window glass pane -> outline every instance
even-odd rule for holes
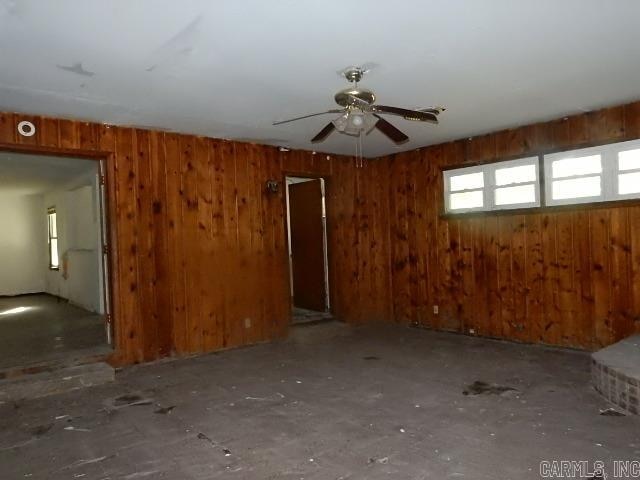
[[[522,185],[510,187],[497,188],[495,191],[495,205],[501,205],[517,204],[528,203],[533,203],[536,201],[535,188],[535,184],[529,184],[527,185]]]
[[[559,178],[596,173],[602,173],[601,158],[599,154],[589,156],[556,160],[552,164],[552,178]]]
[[[483,206],[483,190],[478,190],[476,191],[471,191],[467,192],[455,193],[450,194],[449,208],[452,210],[478,208]]]
[[[451,176],[450,179],[450,191],[455,191],[482,188],[484,187],[484,179],[483,172],[478,172],[474,173]]]
[[[640,193],[640,172],[635,172],[631,173],[620,174],[618,177],[618,193],[622,195],[627,194]]]
[[[554,181],[552,183],[552,199],[557,200],[597,196],[601,196],[601,184],[599,176],[594,176],[592,177],[584,177],[580,178]]]
[[[618,157],[619,166],[619,170],[623,171],[625,170],[640,169],[640,149],[635,149],[633,150],[619,152]]]
[[[536,165],[524,165],[513,167],[496,169],[495,176],[496,185],[500,186],[516,183],[532,182],[536,180]]]
[[[52,237],[50,245],[51,253],[51,266],[54,267],[58,267],[59,265],[58,250],[58,240]]]

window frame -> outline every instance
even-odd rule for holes
[[[476,166],[472,166],[453,169],[443,171],[444,191],[444,204],[445,212],[449,214],[453,214],[486,211],[487,199],[486,186],[486,176],[484,173],[483,165],[478,165]],[[480,207],[450,210],[450,194],[478,191],[478,190],[482,191],[483,197],[483,205]],[[475,173],[483,173],[483,184],[482,188],[466,189],[451,191],[450,187],[451,183],[451,177],[470,174],[474,174]]]
[[[504,160],[477,165],[443,170],[444,194],[444,206],[445,214],[454,216],[466,213],[481,212],[485,213],[512,210],[535,208],[541,207],[540,171],[539,155],[530,155],[512,159]],[[534,185],[535,198],[534,202],[514,203],[497,205],[495,201],[495,193],[499,189],[519,186],[524,185]],[[497,185],[495,177],[497,170],[522,166],[533,165],[535,169],[535,181],[519,182],[503,185]],[[483,206],[451,210],[450,205],[450,194],[482,190],[483,196]],[[452,177],[480,172],[483,174],[483,188],[478,188],[451,191],[450,186]]]
[[[531,214],[603,208],[613,208],[621,206],[640,206],[640,193],[618,194],[618,176],[625,173],[640,172],[640,169],[619,170],[618,154],[625,151],[640,149],[640,138],[629,140],[614,140],[601,143],[593,143],[576,147],[558,147],[541,149],[526,156],[513,156],[487,162],[463,163],[444,166],[439,169],[441,173],[444,184],[441,189],[443,196],[439,217],[445,219],[469,218],[518,214]],[[481,170],[488,165],[495,165],[511,161],[534,157],[538,159],[539,206],[511,205],[507,208],[493,209],[482,208],[452,210],[448,209],[448,193],[447,177],[457,172],[461,172],[465,169]],[[603,167],[601,176],[605,176],[606,180],[602,180],[604,196],[598,197],[584,197],[580,199],[563,199],[561,203],[550,201],[550,191],[552,187],[547,171],[549,163],[547,159],[551,156],[561,156],[567,159],[569,155],[580,156],[586,156],[588,151],[600,153],[603,157],[602,163]],[[610,159],[605,161],[604,155]],[[562,177],[568,179],[577,177]]]
[[[540,171],[539,158],[537,155],[518,158],[517,159],[494,162],[490,164],[490,177],[491,199],[492,211],[505,210],[510,210],[541,207],[540,182]],[[516,203],[512,203],[504,205],[495,205],[495,193],[497,189],[531,184],[534,186],[535,198],[533,202]],[[501,169],[517,167],[527,165],[533,165],[535,169],[535,178],[533,181],[519,182],[503,185],[497,185],[495,178],[496,171]]]
[[[49,270],[56,271],[60,269],[58,242],[59,238],[57,220],[57,215],[56,206],[51,207],[47,208],[47,226],[48,240]],[[53,263],[53,251],[52,240],[56,240],[56,246],[58,262],[56,266]],[[54,216],[56,235],[52,235],[51,221],[52,215]]]
[[[640,139],[620,142],[614,142],[596,146],[560,151],[543,155],[545,192],[545,206],[549,207],[588,204],[597,204],[640,199],[640,192],[624,194],[618,194],[619,175],[625,173],[640,172],[640,168],[623,171],[619,169],[619,153],[630,150],[640,149]],[[553,200],[552,195],[553,180],[561,180],[552,178],[552,165],[554,160],[585,157],[591,155],[600,155],[602,169],[600,175],[601,195],[595,196]],[[592,177],[597,174],[586,174],[567,177],[561,179],[571,179]]]
[[[547,154],[543,156],[545,193],[545,206],[558,206],[600,202],[605,201],[606,189],[605,173],[606,165],[605,157],[600,147],[589,147],[580,149],[569,150]],[[594,196],[566,198],[554,200],[552,195],[553,191],[553,182],[557,181],[596,177],[598,175],[600,179],[600,195]],[[591,156],[599,154],[601,165],[601,173],[592,173],[563,177],[553,179],[553,162],[559,160],[572,159]]]
[[[640,168],[625,170],[620,170],[619,165],[619,154],[626,151],[633,150],[640,150],[640,140],[631,140],[633,141],[621,142],[614,145],[620,146],[615,149],[614,159],[613,157],[614,177],[612,183],[611,199],[614,201],[622,201],[632,199],[640,199],[640,193],[634,193],[622,194],[618,193],[619,183],[619,177],[621,174],[632,173],[636,173],[640,172]]]

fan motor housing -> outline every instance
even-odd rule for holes
[[[354,101],[349,97],[355,97],[371,105],[375,102],[375,97],[374,93],[370,90],[362,88],[347,88],[336,93],[334,97],[337,104],[343,107],[347,107],[353,105]]]

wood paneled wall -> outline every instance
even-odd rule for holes
[[[9,113],[0,115],[0,148],[72,156],[106,158],[107,172],[115,334],[115,363],[124,364],[151,360],[168,355],[204,352],[270,340],[286,335],[290,316],[283,193],[269,194],[263,188],[267,179],[284,180],[285,174],[323,176],[327,179],[331,298],[334,314],[345,321],[354,322],[391,317],[389,254],[388,201],[386,194],[386,165],[381,163],[357,170],[352,158],[296,151],[280,152],[277,148],[192,136]],[[38,131],[33,137],[18,136],[16,126],[20,120],[31,120]]]
[[[546,210],[532,213],[491,215],[463,218],[443,218],[443,188],[441,168],[494,161],[500,158],[640,138],[640,102],[510,130],[394,155],[380,160],[387,169],[389,196],[393,307],[395,321],[433,328],[522,341],[591,349],[610,344],[634,332],[640,332],[640,203],[594,208],[575,207],[570,210]],[[434,315],[433,305],[438,305],[439,313]]]
[[[278,148],[185,135],[9,113],[0,115],[0,148],[58,155],[106,158],[108,178],[116,364],[136,363],[166,356],[212,351],[284,337],[289,323],[288,277],[283,194],[268,194],[263,187],[268,178],[283,181],[285,174],[323,176],[327,181],[330,290],[333,314],[348,322],[390,321],[514,340],[593,349],[640,331],[640,203],[621,205],[458,218],[443,218],[442,168],[599,143],[640,138],[640,103],[636,103],[371,160],[359,169],[351,158],[297,151],[280,152]],[[37,134],[26,138],[17,134],[16,125],[22,119],[36,123]]]

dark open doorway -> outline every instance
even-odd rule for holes
[[[0,263],[3,267],[0,277],[0,372],[8,370],[35,369],[39,366],[50,368],[55,364],[71,364],[106,357],[111,353],[112,326],[110,322],[105,232],[106,228],[104,183],[101,162],[97,160],[2,151],[0,157],[0,220],[3,226],[0,232]]]
[[[290,177],[286,177],[287,191],[287,214],[290,278],[292,305],[292,323],[298,323],[321,320],[331,318],[328,273],[328,253],[325,196],[325,183],[323,178]]]

